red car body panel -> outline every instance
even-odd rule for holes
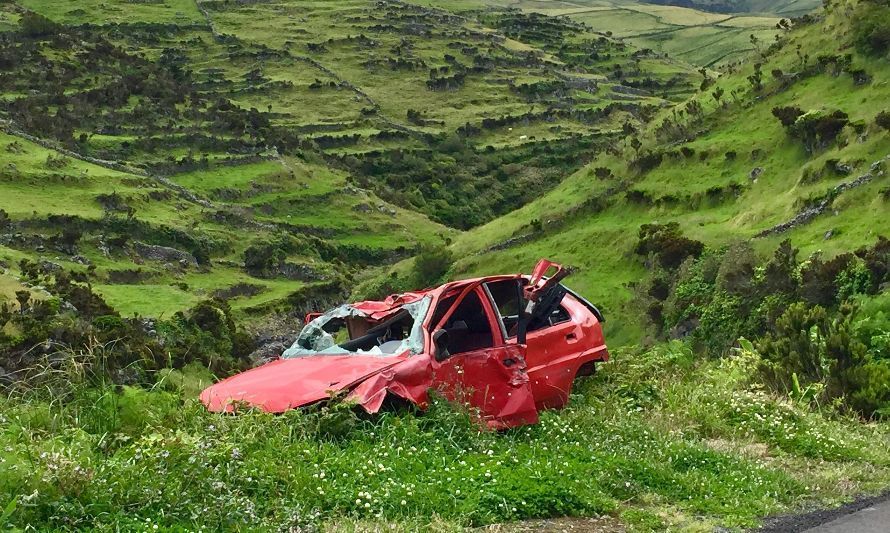
[[[407,356],[397,356],[392,358],[321,355],[296,359],[279,359],[228,378],[205,389],[199,399],[212,411],[232,411],[239,404],[249,405],[270,412],[281,412],[329,398],[332,392],[341,390],[404,360]]]
[[[570,291],[560,298],[560,292],[553,293],[559,306],[559,321],[520,335],[508,331],[488,287],[493,283],[515,281],[528,308],[516,317],[521,318],[551,291],[567,273],[561,266],[541,260],[530,277],[519,274],[485,277],[448,283],[436,288],[390,296],[384,300],[360,302],[350,305],[378,324],[397,315],[403,306],[430,296],[431,304],[422,324],[423,348],[420,353],[404,352],[388,356],[352,355],[312,355],[290,359],[280,359],[221,381],[204,390],[199,399],[213,412],[232,412],[239,406],[249,406],[271,412],[281,412],[325,400],[338,391],[349,391],[346,398],[370,413],[378,412],[389,394],[424,408],[429,404],[429,390],[435,390],[449,400],[470,405],[477,413],[481,422],[491,429],[501,429],[537,422],[540,409],[563,407],[568,400],[575,377],[584,364],[609,360],[598,312],[593,306]],[[474,325],[487,324],[490,329],[491,344],[447,355],[443,360],[437,360],[432,332],[445,328],[467,297],[478,299],[485,316]],[[554,268],[557,273],[547,279],[543,273]],[[447,307],[441,302],[455,298]],[[526,344],[517,342],[525,336]]]

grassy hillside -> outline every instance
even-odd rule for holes
[[[265,314],[279,301],[310,286],[325,286],[332,295],[349,288],[354,273],[410,255],[421,245],[451,238],[453,227],[468,228],[510,211],[549,189],[609,143],[625,125],[638,124],[667,101],[680,101],[692,92],[698,76],[687,67],[594,33],[572,22],[497,13],[476,19],[403,3],[341,2],[243,4],[215,1],[130,3],[125,1],[65,3],[26,0],[0,4],[6,32],[0,48],[0,112],[3,118],[1,208],[8,216],[0,243],[7,281],[19,275],[18,261],[37,258],[90,276],[92,286],[123,314],[166,315],[214,295],[231,298],[235,308]]]
[[[643,146],[637,151],[625,140],[538,200],[494,222],[458,236],[454,245],[460,274],[489,271],[494,268],[521,269],[543,254],[579,267],[572,283],[606,307],[613,335],[625,342],[641,336],[639,310],[625,307],[632,297],[630,283],[647,273],[633,252],[639,226],[648,222],[678,221],[684,233],[714,247],[746,239],[765,253],[787,237],[806,254],[821,250],[829,255],[875,242],[876,236],[890,232],[883,166],[877,168],[874,180],[835,197],[827,213],[786,232],[757,239],[756,234],[793,217],[801,209],[836,186],[871,172],[870,166],[890,154],[890,136],[874,121],[881,108],[874,103],[887,101],[890,67],[885,60],[875,60],[848,45],[854,37],[843,19],[848,16],[844,5],[837,5],[821,22],[798,27],[759,59],[751,60],[739,74],[722,78],[694,100],[701,108],[687,106],[660,116],[642,137]],[[801,140],[791,136],[773,114],[772,108],[795,105],[805,110],[844,110],[851,122],[835,142],[809,153]],[[632,162],[650,153],[660,162],[643,172]],[[763,88],[756,90],[748,78],[754,74],[755,62],[760,65]],[[851,62],[845,67],[831,62],[848,54]],[[490,252],[485,250],[504,242],[516,242]],[[598,167],[609,171],[604,179],[596,177]],[[713,93],[723,91],[719,104]]]
[[[457,531],[497,524],[496,530],[537,528],[544,517],[567,529],[594,524],[608,531],[733,531],[759,526],[767,516],[833,506],[890,487],[890,239],[890,109],[890,7],[871,0],[838,0],[751,43],[752,54],[725,71],[701,70],[573,20],[599,8],[616,27],[661,32],[715,28],[716,13],[612,0],[595,3],[518,2],[517,9],[474,0],[422,2],[18,1],[0,3],[0,496],[0,527],[12,530]],[[352,296],[382,295],[451,278],[528,270],[542,256],[576,267],[567,284],[601,306],[612,360],[575,384],[568,409],[542,412],[540,424],[498,433],[482,431],[466,409],[437,400],[425,414],[408,410],[367,417],[337,399],[281,415],[208,413],[195,398],[208,383],[251,366],[293,340],[300,314]],[[738,53],[740,43],[721,48],[705,38],[701,50]],[[639,14],[657,13],[658,27],[645,26]]]

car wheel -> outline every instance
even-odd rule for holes
[[[581,365],[576,373],[575,377],[575,381],[581,378],[594,375],[596,371],[596,361],[590,361]]]

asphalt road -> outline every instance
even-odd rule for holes
[[[807,532],[816,533],[890,533],[890,501],[886,500],[850,514],[845,515],[816,527],[806,530]]]
[[[862,497],[836,508],[816,510],[808,513],[768,517],[763,526],[756,531],[762,533],[890,533],[890,490],[878,495]]]

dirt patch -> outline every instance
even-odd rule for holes
[[[139,269],[121,269],[119,270],[109,270],[107,273],[107,282],[110,284],[135,284],[147,282],[156,276],[156,274],[152,272]]]
[[[232,298],[245,296],[249,297],[259,294],[265,290],[264,286],[241,282],[229,287],[214,292],[214,297],[225,300]]]
[[[748,457],[759,459],[766,459],[771,456],[769,448],[765,443],[756,443],[741,444],[722,439],[711,439],[704,442],[708,447],[716,451],[724,453],[740,453]]]
[[[589,518],[569,517],[529,520],[512,523],[498,524],[492,525],[476,530],[482,532],[515,533],[528,533],[535,532],[552,533],[575,532],[593,533],[608,532],[622,533],[626,531],[625,525],[616,518],[607,516]]]

